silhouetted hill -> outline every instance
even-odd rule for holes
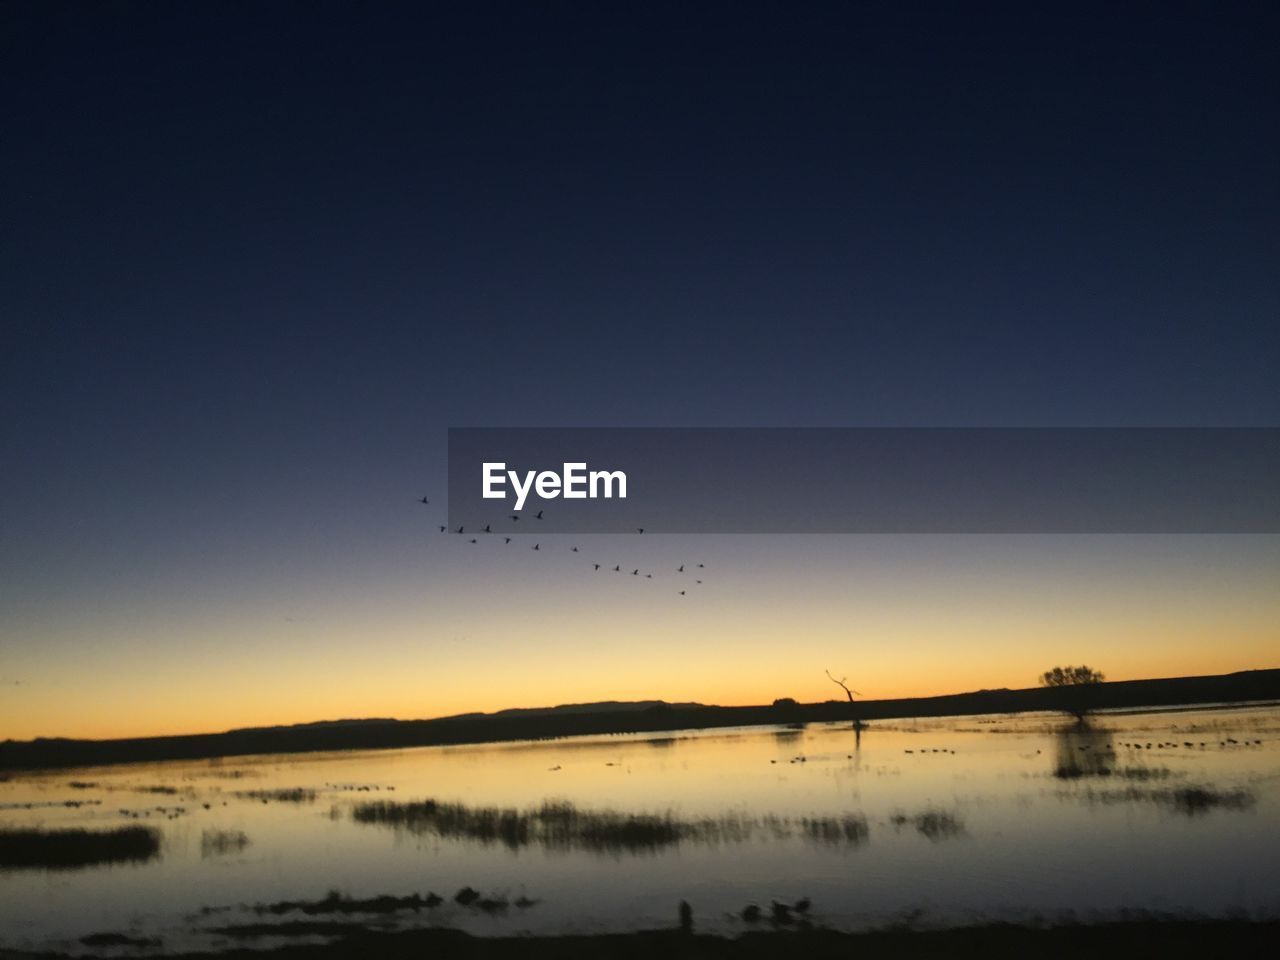
[[[422,720],[351,720],[236,730],[213,734],[106,740],[40,739],[0,742],[0,769],[31,769],[174,759],[199,759],[237,755],[458,744],[587,735],[635,733],[796,722],[866,720],[1057,710],[1064,707],[1063,691],[1039,688],[985,690],[936,697],[846,702],[729,707],[647,701],[625,704],[588,704],[514,710]],[[1113,682],[1099,685],[1092,696],[1096,709],[1107,709],[1280,700],[1280,668],[1211,676]]]
[[[569,714],[578,713],[624,713],[645,710],[657,707],[669,707],[679,709],[699,708],[705,705],[696,702],[670,703],[660,700],[645,700],[643,701],[602,701],[578,704],[566,704],[549,707],[525,708],[509,708],[491,713],[475,712],[453,715],[441,719],[452,719],[495,717],[536,717],[559,713]]]

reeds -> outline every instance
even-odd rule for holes
[[[139,826],[131,826],[104,830],[70,829],[53,830],[37,829],[0,829],[0,868],[75,869],[106,864],[143,862],[158,856],[160,847],[160,836],[157,830]]]
[[[549,801],[531,808],[472,807],[430,799],[405,803],[380,801],[357,804],[351,814],[357,823],[387,826],[413,833],[502,845],[513,850],[534,846],[560,851],[579,850],[609,854],[653,852],[685,843],[712,845],[744,842],[759,837],[774,839],[796,836],[834,845],[858,845],[865,841],[870,831],[862,815],[790,819],[773,816],[753,817],[729,811],[718,816],[684,818],[672,812],[640,813],[584,809],[566,801]]]

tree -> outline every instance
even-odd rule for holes
[[[1078,722],[1082,723],[1095,704],[1097,687],[1105,681],[1104,674],[1085,665],[1078,666],[1056,666],[1039,677],[1040,685],[1058,692],[1055,700],[1061,709],[1075,717]]]
[[[851,712],[854,716],[854,724],[856,728],[861,728],[861,720],[856,714],[854,698],[855,694],[861,695],[858,691],[854,691],[847,685],[846,678],[837,679],[831,674],[829,670],[824,670],[828,679],[842,688],[846,694],[851,708]]]
[[[843,689],[847,697],[850,704],[854,703],[853,696],[858,691],[852,691],[847,684],[846,678],[837,679],[831,674],[829,670],[824,670],[828,678]]]

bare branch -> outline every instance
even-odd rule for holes
[[[836,679],[828,670],[823,670],[831,681],[839,686],[845,691],[850,703],[853,703],[853,696],[856,694],[861,696],[860,692],[850,689],[846,682],[847,678]]]

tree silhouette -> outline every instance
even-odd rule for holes
[[[1085,665],[1079,666],[1056,666],[1041,675],[1039,681],[1041,686],[1059,691],[1059,695],[1055,698],[1061,709],[1075,717],[1082,724],[1095,703],[1096,688],[1105,681],[1104,674]]]
[[[854,697],[855,694],[862,695],[857,691],[853,690],[847,685],[846,678],[836,679],[829,670],[824,670],[827,677],[834,683],[841,687],[845,692],[849,702],[854,720],[855,727],[860,727],[861,721],[856,712]]]

